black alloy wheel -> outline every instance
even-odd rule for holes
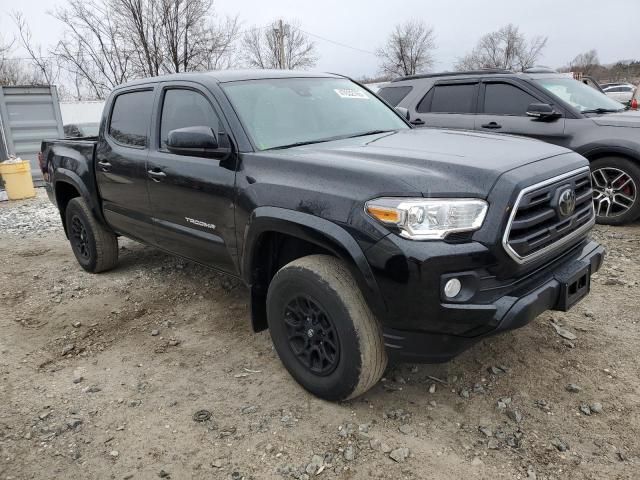
[[[71,227],[71,233],[73,245],[77,253],[83,258],[88,259],[90,254],[87,231],[83,222],[78,216],[74,215],[72,218]]]
[[[291,300],[285,308],[284,321],[286,327],[289,345],[293,353],[304,366],[317,375],[327,375],[333,372],[338,364],[340,357],[340,344],[335,326],[331,318],[319,304],[308,296],[297,296]]]
[[[66,233],[76,260],[84,270],[93,273],[106,271],[116,266],[118,259],[118,243],[117,236],[104,225],[98,221],[82,197],[75,197],[70,200],[66,206],[63,216],[66,228]]]

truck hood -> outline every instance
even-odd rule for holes
[[[604,126],[625,127],[640,128],[640,111],[623,111],[621,112],[612,113],[601,115],[596,117],[592,117],[592,119],[597,125]]]
[[[567,149],[539,141],[507,135],[482,133],[470,131],[423,128],[322,143],[282,150],[284,156],[295,156],[296,160],[315,164],[320,178],[329,170],[339,171],[344,178],[353,178],[353,185],[357,190],[360,182],[384,183],[386,193],[393,194],[408,190],[407,186],[412,186],[411,190],[427,196],[473,196],[485,198],[501,174],[534,162],[560,155],[569,155],[574,157],[558,163],[558,167],[568,169],[576,163],[580,166],[585,159]]]

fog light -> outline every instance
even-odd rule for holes
[[[449,298],[453,298],[457,296],[460,292],[462,286],[460,280],[456,278],[452,278],[445,283],[444,290],[445,295]]]

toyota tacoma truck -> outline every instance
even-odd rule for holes
[[[252,328],[257,331],[268,329],[279,357],[294,379],[310,392],[325,399],[344,400],[363,394],[380,380],[388,361],[439,362],[448,360],[485,337],[525,325],[547,309],[568,310],[589,292],[591,275],[601,267],[605,250],[587,236],[595,221],[588,161],[580,155],[561,147],[534,140],[498,134],[439,129],[414,129],[401,115],[365,87],[338,75],[266,70],[180,74],[130,82],[115,89],[106,101],[98,137],[43,141],[40,158],[50,199],[56,204],[75,257],[83,269],[97,274],[117,266],[119,236],[125,236],[244,280],[250,297]]]

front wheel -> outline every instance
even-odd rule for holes
[[[614,225],[620,225],[631,222],[640,216],[640,167],[627,159],[614,157],[605,157],[591,163],[591,174],[593,189],[593,199],[597,222],[601,224]]]
[[[325,255],[310,255],[296,260],[282,267],[275,275],[269,286],[267,298],[267,315],[270,332],[275,348],[282,362],[294,379],[314,395],[329,400],[344,400],[359,396],[376,384],[383,374],[387,361],[381,329],[377,320],[370,310],[354,279],[343,262],[336,258]]]

